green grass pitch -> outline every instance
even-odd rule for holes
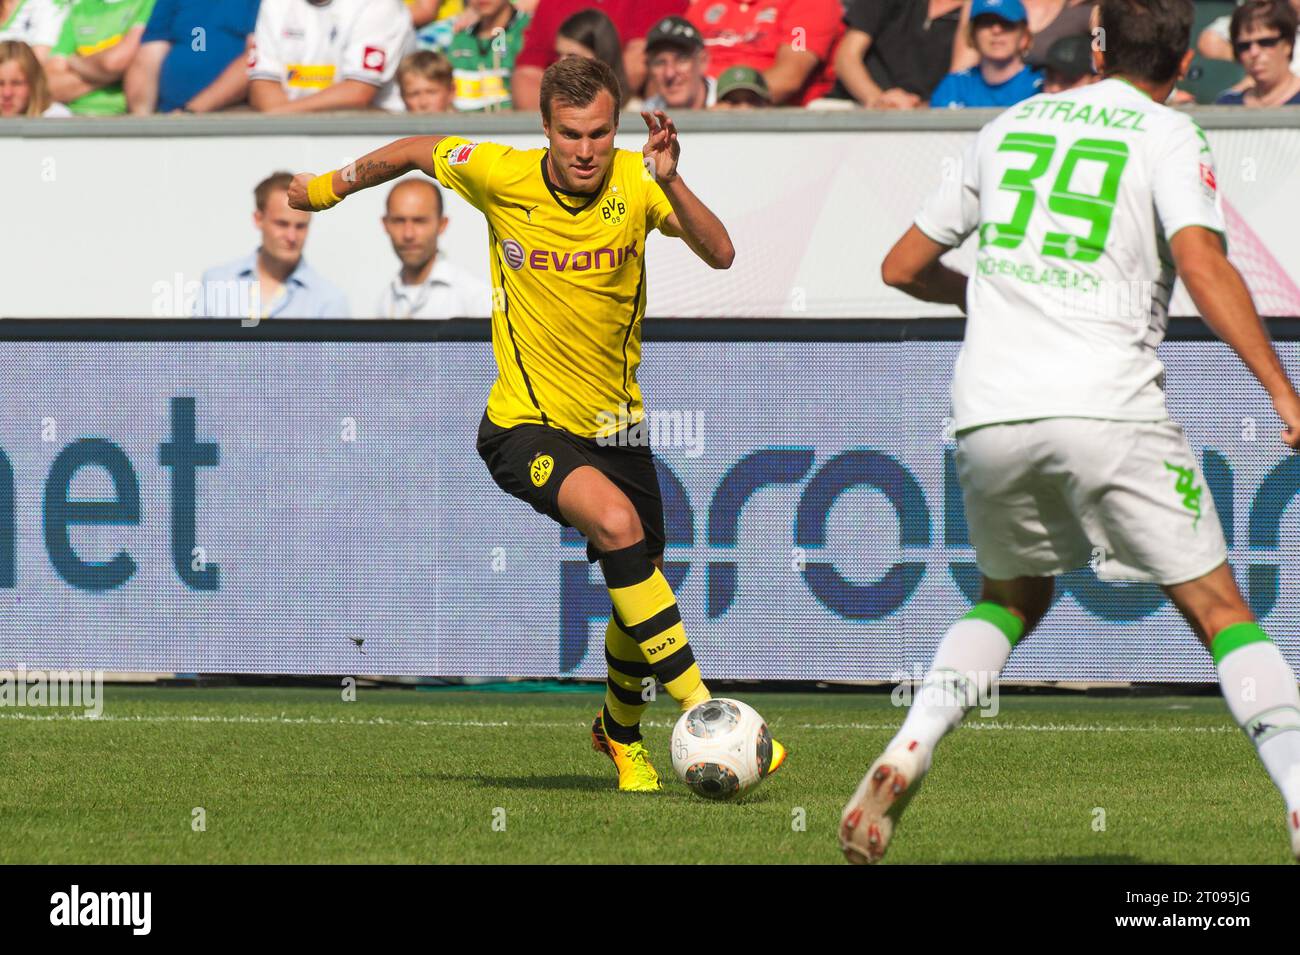
[[[68,710],[0,708],[0,829],[0,863],[451,863],[504,862],[839,863],[835,830],[843,803],[903,717],[886,695],[748,694],[792,753],[785,768],[738,804],[713,804],[693,796],[673,775],[666,750],[675,710],[663,699],[648,711],[647,742],[667,785],[660,794],[618,794],[611,763],[590,749],[588,727],[601,699],[599,692],[525,693],[359,689],[355,703],[328,689],[194,689],[109,686],[102,718],[91,722]],[[886,861],[893,863],[1284,863],[1290,861],[1281,800],[1219,698],[1106,698],[1004,694],[995,719],[970,714],[965,725],[941,744],[935,765],[904,819]],[[207,829],[196,832],[194,810],[202,808]]]

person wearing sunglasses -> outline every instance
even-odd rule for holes
[[[1246,70],[1249,82],[1245,89],[1224,91],[1216,100],[1216,104],[1261,107],[1285,105],[1300,105],[1300,77],[1291,72],[1290,66],[1296,40],[1297,14],[1286,0],[1251,0],[1238,7],[1232,15],[1230,33],[1234,57]]]
[[[1197,41],[1196,49],[1199,55],[1206,59],[1234,61],[1230,31],[1231,13],[1214,18],[1202,31]],[[1300,74],[1300,37],[1298,37],[1296,47],[1292,57],[1292,71]],[[1290,0],[1290,5],[1300,18],[1300,0]],[[1247,0],[1237,0],[1236,7]]]

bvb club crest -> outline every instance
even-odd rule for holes
[[[617,195],[610,195],[601,203],[600,214],[604,223],[611,226],[617,226],[623,222],[627,212],[627,205],[625,200]]]
[[[554,463],[553,458],[545,453],[535,456],[530,464],[530,478],[535,487],[543,487],[553,471]]]

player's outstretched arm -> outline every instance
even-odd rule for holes
[[[308,173],[296,175],[288,192],[290,207],[305,211],[320,211],[330,208],[351,193],[383,183],[418,169],[433,178],[433,149],[445,137],[438,135],[403,138],[365,155],[345,167],[318,176]]]
[[[677,172],[680,147],[672,120],[662,111],[640,113],[651,133],[642,152],[648,167],[674,209],[667,219],[665,233],[680,236],[701,259],[714,269],[728,269],[734,260],[735,251],[726,228],[718,217],[687,187]]]
[[[913,224],[893,247],[882,262],[881,270],[882,280],[887,284],[923,301],[956,306],[966,312],[967,277],[940,263],[940,257],[951,248],[933,240]]]
[[[1258,315],[1243,279],[1226,257],[1219,234],[1205,227],[1189,226],[1177,231],[1169,242],[1177,271],[1206,324],[1235,351],[1271,397],[1276,410],[1285,425],[1281,438],[1292,449],[1300,448],[1300,400],[1274,348],[1266,328]]]

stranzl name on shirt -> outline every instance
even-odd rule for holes
[[[1037,119],[1067,123],[1081,123],[1092,126],[1102,126],[1112,129],[1125,129],[1141,132],[1149,131],[1140,123],[1145,115],[1141,111],[1118,107],[1107,107],[1065,100],[1049,100],[1033,100],[1022,103],[1013,118],[1017,120]]]

